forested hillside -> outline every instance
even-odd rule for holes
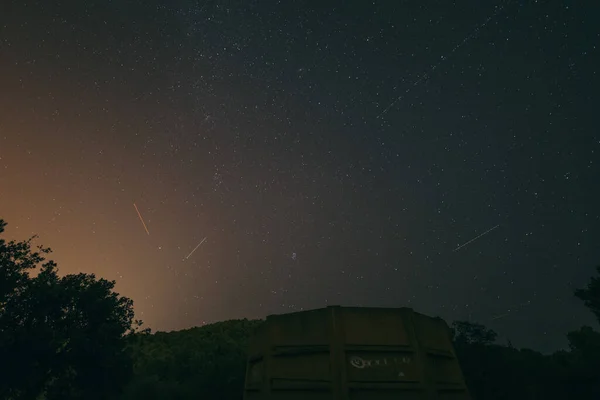
[[[453,322],[455,348],[469,388],[474,399],[496,400],[505,399],[600,399],[600,333],[587,326],[569,334],[570,351],[560,351],[550,355],[545,355],[529,349],[520,349],[496,343],[496,333],[481,325],[467,322]],[[245,350],[250,336],[261,321],[257,320],[232,320],[192,329],[170,333],[138,334],[133,341],[134,376],[127,388],[123,399],[239,399],[243,390],[246,357]]]
[[[86,273],[59,275],[57,265],[44,259],[51,250],[40,246],[34,251],[31,246],[33,238],[22,242],[0,240],[0,377],[0,399],[14,400],[117,399],[125,400],[142,399],[241,399],[244,387],[246,352],[250,338],[262,320],[232,320],[195,328],[167,333],[141,330],[141,321],[134,321],[133,301],[114,292],[115,283]],[[455,348],[473,399],[491,400],[540,399],[600,399],[600,333],[587,325],[567,334],[570,350],[547,355],[496,343],[497,334],[484,326],[459,320],[452,324]],[[574,295],[600,320],[600,275],[591,278],[586,287],[575,291]],[[0,219],[0,234],[6,224]]]

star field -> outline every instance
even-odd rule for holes
[[[522,1],[486,2],[470,1],[284,1],[149,1],[13,2],[0,19],[0,217],[7,221],[6,237],[22,239],[36,233],[50,247],[62,273],[89,272],[117,281],[117,290],[135,301],[136,314],[153,330],[174,330],[231,318],[256,317],[335,304],[394,307],[406,306],[448,320],[471,319],[485,324],[516,345],[549,351],[565,345],[566,332],[592,320],[571,292],[586,283],[600,259],[600,136],[596,116],[600,101],[598,6],[592,2]]]

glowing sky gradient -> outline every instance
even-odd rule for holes
[[[248,318],[329,305],[408,306],[427,314],[483,322],[517,345],[551,351],[565,344],[565,333],[593,319],[571,293],[586,282],[600,258],[600,137],[598,131],[600,39],[595,2],[504,2],[502,8],[480,1],[283,2],[213,1],[179,1],[15,2],[0,21],[0,217],[8,222],[6,237],[21,239],[39,233],[40,242],[53,248],[61,273],[90,272],[116,281],[119,292],[134,299],[137,316],[155,330],[180,329],[228,318]],[[497,225],[495,229],[456,251],[452,251]],[[377,116],[403,93],[402,97],[378,120]],[[147,234],[135,209],[135,203],[147,227]]]

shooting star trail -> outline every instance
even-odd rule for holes
[[[508,316],[512,314],[520,311],[524,308],[530,305],[531,305],[531,301],[527,301],[527,302],[522,303],[505,313],[493,316],[490,320],[491,321],[497,320]]]
[[[206,236],[190,253],[186,256],[184,260],[190,259],[189,258],[200,246],[207,238]]]
[[[142,222],[144,228],[148,235],[150,235],[149,231],[138,209],[135,203],[133,203],[134,206],[141,222]]]
[[[492,321],[503,318],[510,315],[510,312],[506,313],[498,315],[497,315],[491,318],[490,321]]]
[[[458,250],[467,245],[478,239],[500,226],[499,224],[491,228],[474,238],[459,246],[455,249],[454,248],[453,252],[459,251]]]
[[[423,82],[428,80],[433,72],[444,62],[467,43],[478,36],[481,29],[483,28],[503,10],[506,4],[501,4],[495,7],[495,11],[481,24],[476,26],[468,35],[451,50],[447,56],[442,55],[439,61],[415,80],[405,91],[388,105],[375,119],[379,119],[391,109],[394,105],[400,101],[410,92],[412,88],[417,86]]]

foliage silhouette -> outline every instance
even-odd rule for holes
[[[86,274],[58,276],[56,265],[43,257],[51,251],[40,246],[36,252],[31,249],[32,238],[23,242],[6,242],[0,239],[0,375],[0,398],[5,399],[173,399],[240,399],[243,393],[247,343],[262,320],[232,320],[175,332],[153,334],[138,321],[133,321],[132,301],[113,292],[114,283]],[[496,343],[497,334],[483,325],[465,321],[455,321],[452,326],[455,349],[473,399],[497,400],[510,399],[600,399],[600,333],[587,325],[567,334],[569,348],[550,355]],[[600,276],[591,278],[587,286],[573,292],[600,321]],[[5,223],[0,220],[0,234],[4,229]]]
[[[151,335],[147,333],[138,335],[131,342],[134,360],[134,377],[126,389],[123,399],[194,399],[201,398],[240,399],[244,385],[247,344],[255,329],[262,322],[254,320],[231,320],[201,327],[169,333],[159,332]]]
[[[585,305],[596,317],[600,324],[600,265],[596,267],[596,269],[599,275],[598,277],[592,277],[590,281],[586,287],[581,289],[577,289],[574,293],[576,297],[583,301]]]
[[[455,321],[452,325],[452,329],[454,336],[454,340],[455,344],[474,345],[489,345],[495,342],[497,337],[497,333],[480,324],[463,321]]]
[[[546,355],[527,349],[517,349],[509,343],[505,346],[496,343],[497,333],[480,324],[464,321],[455,321],[452,326],[455,347],[465,378],[473,399],[495,400],[546,399],[600,399],[600,334],[589,327],[583,327],[577,331],[568,333],[569,349]],[[225,322],[178,332],[138,335],[132,345],[134,349],[135,371],[134,379],[130,382],[123,400],[142,398],[155,399],[240,399],[243,389],[245,355],[244,351],[248,339],[261,321],[238,320]]]
[[[131,359],[126,350],[126,335],[132,333],[133,305],[132,300],[120,296],[113,291],[115,282],[97,278],[92,274],[81,274],[59,276],[56,264],[52,261],[46,261],[44,256],[52,251],[39,245],[36,252],[32,248],[33,237],[28,240],[19,242],[0,239],[0,375],[0,399],[105,399],[116,395],[128,379],[131,372]],[[0,233],[4,232],[5,222],[0,219]]]

